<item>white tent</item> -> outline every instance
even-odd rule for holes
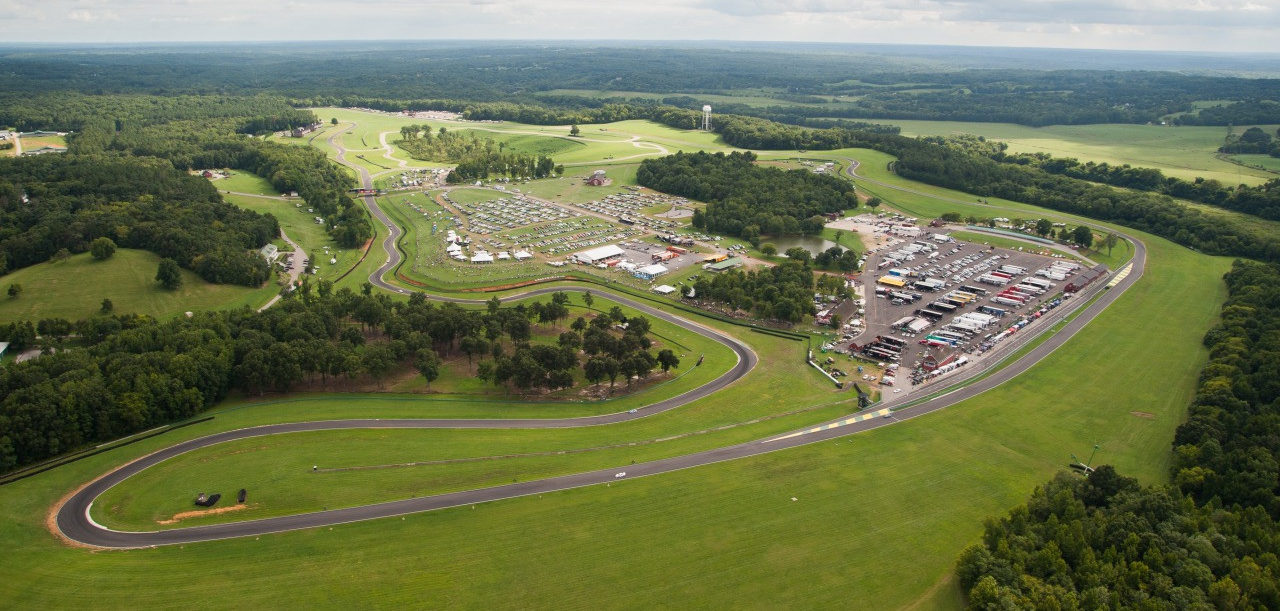
[[[594,264],[604,260],[624,255],[624,251],[616,245],[608,245],[576,253],[574,256],[579,262],[589,264]]]
[[[461,246],[460,246],[455,243],[451,243],[446,249],[446,252],[450,255],[461,254],[462,250]]]
[[[519,261],[528,259],[533,258],[533,255],[526,251],[522,250],[514,253],[514,258]]]
[[[509,252],[503,251],[499,252],[497,258],[500,260],[504,260],[511,259],[511,256]]]
[[[665,266],[658,264],[654,264],[638,268],[635,272],[636,276],[642,279],[651,279],[669,271]]]
[[[654,292],[664,295],[670,294],[676,291],[676,288],[669,285],[660,285],[654,288]]]
[[[492,263],[494,260],[493,256],[488,253],[484,251],[478,251],[471,259],[471,263]]]

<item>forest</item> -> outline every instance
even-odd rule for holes
[[[317,123],[313,112],[295,109],[278,96],[186,96],[43,94],[17,100],[7,97],[0,98],[0,121],[33,129],[53,129],[74,132],[69,141],[69,153],[162,158],[179,170],[218,168],[239,169],[262,176],[281,192],[295,191],[325,218],[330,234],[342,245],[357,248],[373,236],[367,212],[346,193],[354,184],[352,179],[319,151],[310,147],[289,146],[246,136]]]
[[[70,253],[87,252],[95,239],[107,237],[119,246],[149,250],[192,270],[210,282],[260,286],[271,273],[264,259],[253,251],[276,237],[280,231],[276,219],[225,203],[209,181],[178,170],[163,160],[142,157],[72,154],[0,159],[0,268],[12,270],[47,261],[64,249]]]
[[[506,144],[496,142],[491,138],[480,139],[474,132],[466,134],[448,131],[445,127],[440,127],[438,133],[433,133],[428,125],[416,126],[402,126],[400,131],[402,138],[394,142],[416,159],[457,164],[446,179],[452,184],[479,179],[487,179],[491,176],[517,178],[521,177],[546,178],[554,172],[563,173],[563,166],[558,167],[550,157],[532,155],[506,150]]]
[[[1148,63],[1163,70],[1019,69],[1025,62],[995,55],[975,59],[953,51],[924,59],[872,47],[829,45],[819,49],[783,45],[649,46],[621,44],[576,43],[548,47],[527,43],[405,42],[267,45],[252,49],[213,45],[161,47],[132,52],[119,49],[0,49],[0,71],[10,76],[10,90],[21,93],[74,90],[110,93],[222,94],[249,95],[267,93],[291,96],[302,106],[318,106],[349,96],[405,100],[432,98],[478,102],[521,102],[540,92],[568,89],[620,92],[608,102],[634,101],[628,92],[732,95],[740,90],[774,98],[777,105],[734,105],[725,111],[800,124],[818,118],[877,118],[996,121],[1028,125],[1156,122],[1180,112],[1173,120],[1188,124],[1280,123],[1280,106],[1257,101],[1280,99],[1280,80],[1179,73],[1177,57]],[[543,106],[574,108],[600,104],[589,97],[553,93],[543,99]],[[1226,100],[1232,103],[1195,112],[1194,101]],[[1065,69],[1073,62],[1047,57],[1041,64]],[[463,112],[466,105],[433,107]]]
[[[824,213],[839,213],[858,206],[853,184],[845,180],[804,170],[785,170],[755,165],[756,156],[751,152],[717,153],[680,153],[643,161],[637,172],[637,183],[659,191],[708,202],[706,209],[695,213],[692,224],[698,228],[756,240],[762,235],[814,234],[821,231],[825,223]]]
[[[1222,321],[1204,337],[1211,359],[1201,372],[1189,419],[1178,428],[1173,444],[1173,485],[1144,487],[1104,464],[1085,477],[1064,473],[1035,491],[1027,503],[1012,510],[1007,517],[988,521],[982,543],[968,548],[960,558],[956,573],[973,609],[1016,608],[1094,609],[1099,608],[1165,608],[1280,609],[1280,522],[1280,374],[1276,345],[1280,327],[1280,266],[1238,260],[1226,277],[1229,296],[1222,309]]]
[[[332,382],[359,378],[380,384],[389,376],[412,367],[429,382],[441,375],[441,359],[461,355],[476,359],[476,376],[517,390],[565,388],[575,384],[571,370],[580,369],[592,384],[642,377],[660,365],[664,372],[680,363],[668,348],[652,354],[648,318],[625,316],[620,308],[574,320],[552,345],[533,341],[535,321],[556,330],[569,315],[567,294],[557,293],[548,302],[503,307],[495,297],[484,311],[465,309],[453,304],[432,304],[420,293],[400,302],[366,288],[361,294],[322,280],[314,289],[308,282],[278,306],[258,313],[251,310],[209,311],[168,321],[133,315],[102,316],[76,322],[55,319],[0,325],[0,341],[12,341],[17,351],[31,344],[38,329],[46,344],[60,349],[36,359],[0,367],[0,472],[35,462],[90,444],[109,440],[193,416],[236,390],[245,393],[286,392],[304,385],[324,389]],[[586,360],[579,363],[578,348],[585,352]]]

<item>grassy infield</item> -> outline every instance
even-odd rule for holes
[[[160,607],[224,597],[240,604],[385,604],[484,606],[806,605],[955,607],[960,597],[949,576],[956,554],[979,534],[982,519],[1016,504],[1068,460],[1100,441],[1099,459],[1151,483],[1166,480],[1169,440],[1186,407],[1204,354],[1198,339],[1215,317],[1224,292],[1218,278],[1230,264],[1144,235],[1149,248],[1148,276],[1072,341],[1022,377],[957,407],[880,431],[776,454],[595,488],[381,521],[246,540],[127,552],[89,553],[59,545],[40,522],[56,497],[115,464],[186,437],[265,422],[355,416],[563,415],[622,410],[642,397],[605,404],[508,405],[387,397],[305,397],[289,402],[230,404],[219,409],[217,419],[0,488],[0,539],[9,556],[0,571],[0,596],[21,606],[99,605],[143,600]],[[583,454],[356,473],[309,475],[306,464],[363,464],[588,447],[694,431],[842,399],[815,382],[795,357],[796,344],[756,334],[740,334],[762,355],[762,365],[749,378],[693,407],[615,427],[553,431],[410,431],[300,435],[229,446],[187,457],[130,482],[95,510],[105,518],[140,525],[172,508],[163,504],[238,468],[252,474],[251,496],[262,514],[391,498],[644,460],[750,439],[830,417],[849,409],[843,405],[670,442]],[[971,211],[966,207],[914,195],[902,205]],[[644,401],[676,389],[675,384],[645,392]],[[709,355],[707,367],[727,364]]]

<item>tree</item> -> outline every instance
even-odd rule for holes
[[[788,258],[805,263],[808,263],[811,259],[812,255],[807,249],[800,247],[793,247],[786,250],[785,254]]]
[[[593,307],[594,299],[593,294],[589,290],[583,293],[583,301],[585,305],[589,308]],[[581,329],[574,329],[579,331]]]
[[[366,347],[361,355],[360,360],[361,366],[378,384],[381,389],[383,379],[395,365],[396,359],[390,347],[384,344],[373,344]]]
[[[104,314],[108,314],[112,312],[114,308],[113,302],[108,298],[103,298],[100,309],[100,313]]]
[[[414,366],[425,379],[427,383],[427,388],[430,389],[430,383],[439,377],[442,363],[441,359],[435,351],[429,348],[423,348],[417,352],[414,362]]]
[[[668,349],[660,350],[657,356],[657,360],[664,373],[668,373],[670,369],[679,365],[679,359],[672,350]]]
[[[173,259],[165,258],[160,261],[155,279],[164,288],[170,290],[175,290],[181,286],[182,282],[182,278],[180,269],[178,265]]]
[[[872,197],[867,200],[866,205],[874,210],[878,208],[881,205],[882,201],[879,197]]]
[[[599,384],[604,378],[609,377],[611,368],[615,372],[611,375],[616,376],[617,363],[608,357],[601,357],[597,356],[589,359],[583,365],[584,374],[587,380],[593,384]]]
[[[1079,225],[1072,231],[1072,238],[1075,243],[1085,247],[1091,247],[1093,243],[1094,239],[1093,233],[1089,227],[1085,225]]]
[[[60,263],[64,262],[71,257],[71,252],[66,248],[62,248],[55,252],[51,260],[56,263]]]
[[[486,304],[488,313],[492,315],[497,313],[501,305],[501,301],[496,295],[486,302]]]
[[[8,290],[8,295],[11,299],[15,299],[22,293],[23,289],[21,284],[15,283],[9,285]]]
[[[765,243],[760,246],[760,250],[763,255],[771,257],[777,254],[777,247],[772,243]]]
[[[575,124],[570,127],[569,135],[575,137],[579,136],[580,132],[579,126]]]
[[[91,243],[90,251],[94,259],[101,260],[105,260],[113,256],[117,248],[115,243],[109,238],[104,236],[96,239]]]
[[[1040,219],[1036,221],[1035,228],[1035,232],[1042,236],[1048,236],[1053,230],[1053,226],[1052,222],[1046,219]]]
[[[1108,232],[1103,235],[1102,241],[1102,245],[1107,248],[1108,256],[1110,256],[1113,248],[1119,241],[1118,236],[1114,233]]]
[[[336,117],[332,117],[330,122],[332,126],[333,125],[337,125],[338,124],[338,120]]]

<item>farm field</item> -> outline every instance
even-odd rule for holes
[[[1156,168],[1168,176],[1189,180],[1199,177],[1218,180],[1228,185],[1245,184],[1258,185],[1277,175],[1260,170],[1242,167],[1217,158],[1215,154],[1227,134],[1223,127],[1134,125],[1122,124],[1033,127],[999,123],[988,123],[868,119],[873,122],[899,125],[906,136],[972,134],[1008,143],[1010,152],[1021,153],[1047,153],[1056,157],[1073,157],[1080,160]],[[1270,133],[1274,133],[1276,126],[1261,126]],[[1251,126],[1236,126],[1236,132],[1240,133]]]
[[[258,604],[357,601],[391,604],[438,600],[468,606],[501,604],[493,575],[527,584],[524,603],[535,607],[579,601],[584,605],[660,604],[675,598],[697,604],[769,604],[958,607],[960,600],[949,578],[957,552],[980,533],[982,518],[1013,506],[1076,453],[1101,442],[1099,458],[1147,481],[1164,481],[1171,432],[1180,420],[1204,356],[1198,337],[1212,322],[1224,292],[1218,278],[1229,262],[1201,256],[1149,236],[1149,272],[1142,282],[1053,356],[1013,382],[954,408],[889,428],[804,448],[623,483],[334,528],[170,548],[92,554],[58,545],[42,529],[48,503],[107,466],[183,437],[264,421],[286,412],[300,419],[382,411],[380,404],[330,400],[314,415],[304,403],[220,410],[217,419],[163,440],[151,440],[0,488],[4,519],[0,537],[14,554],[4,566],[0,593],[21,606],[132,600],[144,591],[154,605],[175,604],[235,588],[240,601]],[[1076,388],[1069,402],[1044,388]],[[625,564],[615,561],[619,549],[628,550]],[[709,410],[723,420],[736,416]]]
[[[259,307],[279,290],[272,282],[260,289],[208,283],[190,271],[182,270],[183,284],[176,292],[160,288],[154,279],[160,258],[147,251],[119,248],[111,259],[97,261],[88,253],[77,254],[62,262],[47,262],[14,271],[0,278],[0,287],[19,283],[24,289],[18,298],[0,297],[0,322],[62,318],[74,321],[97,315],[103,298],[112,300],[115,314],[136,313],[164,318],[178,315],[185,311],[219,309],[244,305]]]

